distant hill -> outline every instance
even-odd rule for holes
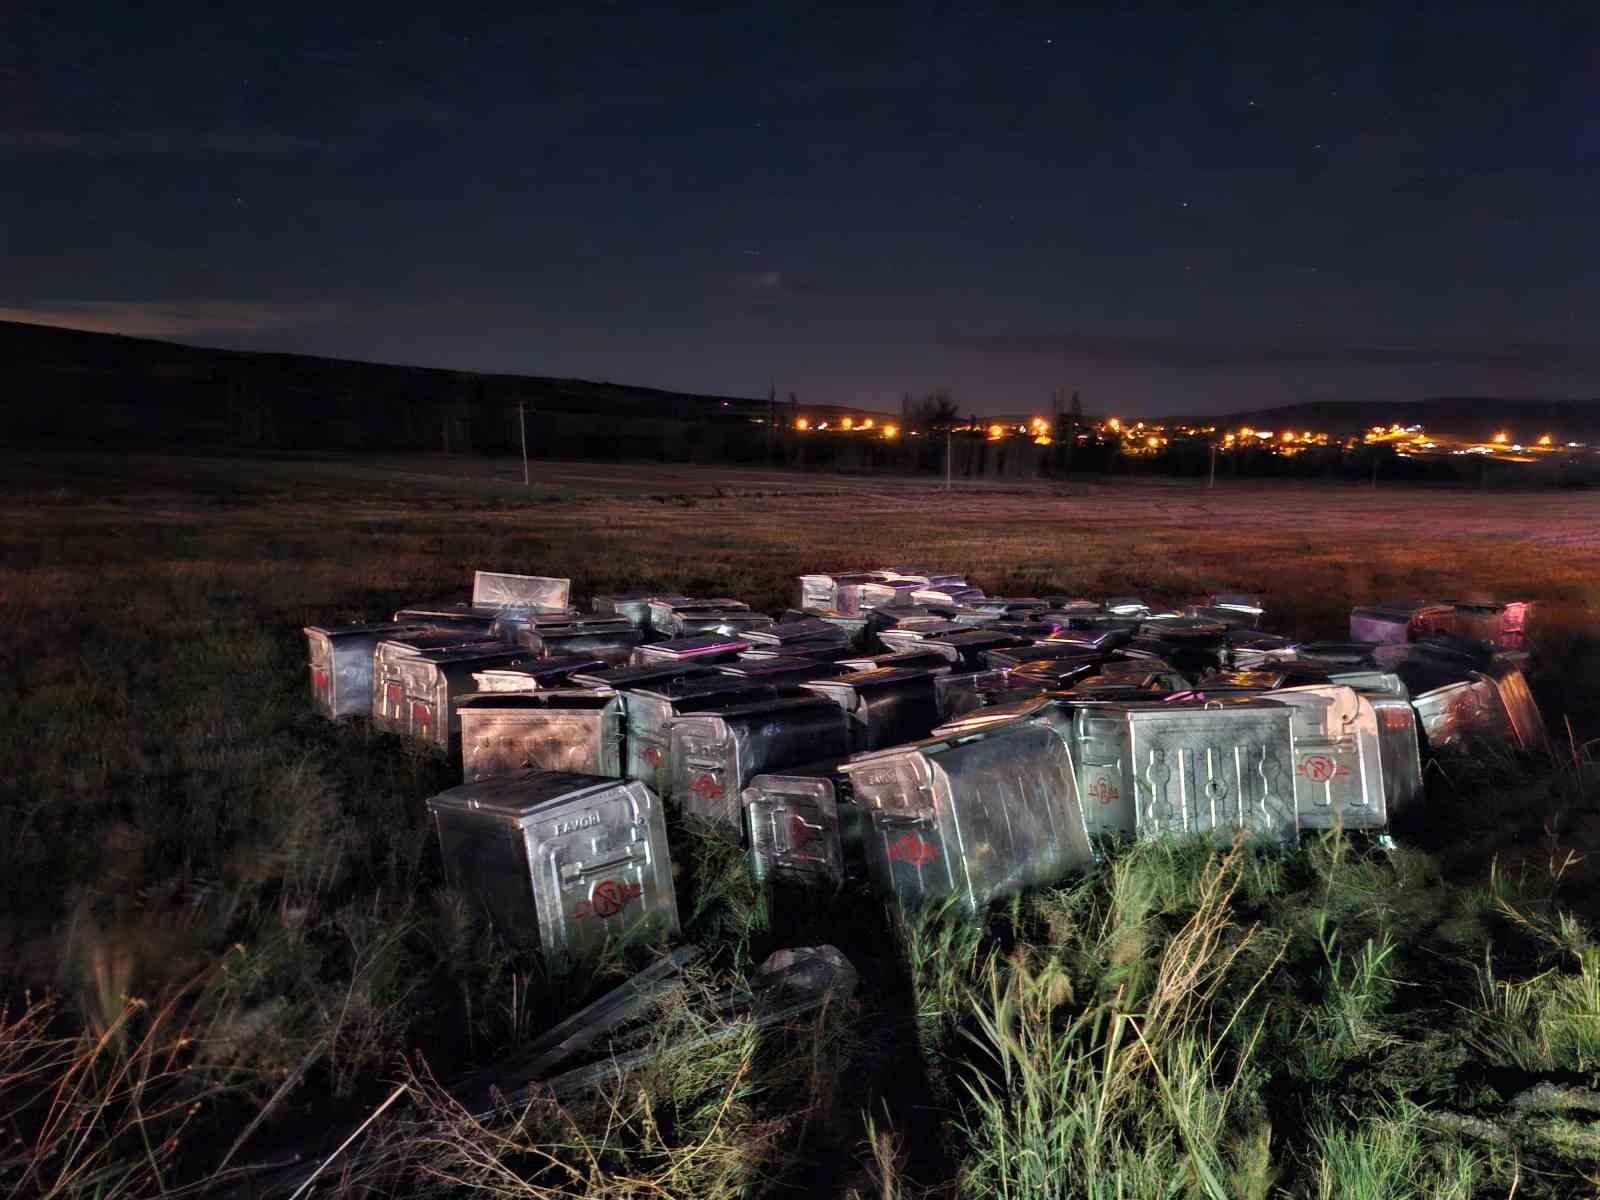
[[[1473,397],[1440,397],[1408,402],[1325,401],[1238,412],[1224,416],[1200,415],[1161,418],[1168,423],[1217,424],[1219,428],[1306,429],[1337,434],[1358,434],[1376,425],[1419,425],[1429,431],[1462,439],[1485,440],[1504,430],[1514,439],[1530,440],[1548,433],[1558,440],[1600,441],[1600,402],[1563,399]]]

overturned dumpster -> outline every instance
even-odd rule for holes
[[[865,866],[863,854],[865,817],[855,804],[847,776],[837,760],[764,772],[753,777],[741,795],[752,873],[757,882],[777,881],[811,887],[837,887],[843,884],[853,865]]]
[[[908,907],[952,903],[974,915],[994,899],[1029,886],[1054,882],[1092,863],[1094,857],[1080,804],[1071,752],[1066,742],[1049,723],[1021,719],[962,734],[860,755],[841,765],[867,818],[866,855],[874,887]]]
[[[514,940],[533,941],[553,960],[585,958],[630,939],[676,934],[678,923],[664,817],[655,795],[638,782],[551,771],[533,770],[469,783],[434,796],[427,804],[437,826],[446,872],[454,885],[486,906],[498,927]]]

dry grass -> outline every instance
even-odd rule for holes
[[[1079,1032],[1007,1045],[1029,1071],[1058,1049],[1077,1062],[1086,1011],[1125,1011],[1114,1062],[1167,1121],[1124,1121],[1104,1147],[1128,1161],[1159,1147],[1193,1185],[1316,1195],[1338,1163],[1401,1154],[1418,1179],[1469,1159],[1420,1133],[1405,1080],[1480,1112],[1457,1072],[1478,1061],[1589,1071],[1593,963],[1513,924],[1507,910],[1559,929],[1558,908],[1593,924],[1600,831],[1587,738],[1595,737],[1600,501],[1586,493],[1365,488],[1303,483],[1109,480],[944,490],[916,480],[583,464],[537,464],[530,496],[505,462],[12,455],[0,481],[0,988],[54,994],[47,1009],[12,1004],[0,1045],[0,1118],[9,1121],[0,1184],[18,1195],[150,1195],[253,1160],[283,1117],[323,1127],[357,1120],[393,1090],[404,1054],[420,1048],[441,1078],[509,1051],[606,985],[606,978],[554,981],[501,947],[442,886],[420,801],[453,780],[443,763],[358,727],[334,729],[308,714],[300,625],[381,616],[408,601],[462,596],[477,566],[572,576],[576,593],[651,585],[739,595],[766,609],[782,607],[800,570],[901,558],[956,568],[992,592],[1140,593],[1181,602],[1220,586],[1264,592],[1276,627],[1339,637],[1352,602],[1411,593],[1514,594],[1541,602],[1545,672],[1534,681],[1554,729],[1570,716],[1575,734],[1562,765],[1530,782],[1527,763],[1452,764],[1431,783],[1441,822],[1419,855],[1230,860],[1226,884],[1205,884],[1209,853],[1118,859],[1070,893],[1050,893],[985,926],[913,930],[897,943],[886,926],[823,906],[767,912],[732,862],[694,862],[683,899],[695,930],[731,942],[721,966],[741,970],[784,941],[836,939],[859,960],[870,1038],[817,1067],[799,1102],[726,1053],[682,1120],[659,1121],[672,1090],[661,1080],[582,1115],[539,1109],[467,1126],[418,1070],[408,1101],[434,1118],[432,1152],[395,1189],[499,1181],[504,1194],[738,1191],[775,1174],[837,1194],[908,1195],[990,1177],[972,1088],[995,1087],[996,1137],[1013,1135],[1023,1094],[997,1082],[970,1023],[975,1012],[1039,1011]],[[1231,1126],[1219,1158],[1194,1160],[1183,1122],[1208,1111]],[[1349,1110],[1388,1102],[1383,1137],[1348,1137]],[[1207,1013],[1270,975],[1232,1031]]]

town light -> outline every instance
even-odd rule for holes
[[[874,422],[872,418],[864,419],[859,427],[863,430],[871,430],[874,426]]]
[[[800,431],[806,431],[811,427],[808,419],[802,417],[795,420],[795,428]]]
[[[988,428],[988,436],[990,440],[1000,440],[1004,435],[1005,431],[1003,425],[997,424],[991,424]]]
[[[1497,432],[1493,438],[1493,443],[1502,445],[1508,443],[1508,434],[1505,432]]]
[[[884,426],[882,432],[885,439],[893,439],[898,436],[899,431],[896,425],[889,424]]]
[[[847,416],[841,419],[841,428],[847,431],[853,428],[853,418]]]

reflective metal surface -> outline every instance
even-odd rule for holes
[[[752,873],[758,883],[779,880],[811,886],[836,887],[843,883],[852,863],[862,861],[865,818],[854,802],[845,776],[835,762],[762,773],[754,777],[741,794],[748,840]]]
[[[429,649],[456,647],[466,645],[486,645],[500,647],[505,645],[481,634],[465,635],[459,633],[430,631],[426,633],[408,633],[382,639],[374,646],[371,675],[373,694],[370,710],[374,726],[383,731],[403,734],[409,731],[409,710],[406,699],[406,685],[400,674],[399,663]]]
[[[715,707],[719,704],[736,704],[764,697],[777,697],[777,689],[770,687],[752,687],[748,681],[721,674],[707,674],[693,678],[677,680],[656,680],[619,689],[623,701],[626,724],[626,776],[643,782],[663,799],[670,799],[669,743],[668,728],[671,718],[678,713]]]
[[[485,643],[480,645],[426,649],[397,661],[396,666],[404,691],[405,712],[401,732],[446,752],[453,751],[459,737],[460,723],[453,702],[455,698],[475,691],[474,671],[517,666],[526,658],[526,650],[503,643]]]
[[[472,599],[472,605],[498,608],[567,609],[570,601],[570,581],[566,579],[488,572],[475,571]]]
[[[308,645],[308,664],[314,711],[333,720],[371,714],[373,702],[373,656],[378,643],[388,638],[425,633],[424,627],[395,622],[339,626],[310,626],[303,629]]]
[[[636,647],[630,656],[629,665],[642,667],[656,664],[693,662],[714,663],[732,661],[742,652],[751,649],[751,643],[745,639],[721,634],[701,634]]]
[[[564,686],[576,674],[605,670],[606,665],[602,660],[590,656],[569,655],[523,662],[514,667],[494,668],[473,671],[472,677],[475,690],[479,692],[525,693]]]
[[[873,750],[926,737],[939,719],[936,685],[945,673],[918,669],[888,667],[805,684],[806,689],[835,702],[848,717],[852,749],[858,751]]]
[[[740,793],[756,774],[825,757],[842,757],[850,752],[850,735],[845,715],[835,703],[814,694],[763,699],[721,708],[716,712],[689,712],[668,719],[670,778],[669,794],[686,815],[709,821],[730,837],[743,838]]]
[[[1284,705],[1253,698],[1228,699],[1192,705],[1128,703],[1075,710],[1075,746],[1085,762],[1083,784],[1086,806],[1098,810],[1091,826],[1126,833],[1130,796],[1136,834],[1141,838],[1205,833],[1225,842],[1239,832],[1293,845],[1299,834],[1292,770],[1294,710]]]
[[[1294,708],[1294,787],[1300,828],[1382,829],[1390,823],[1383,769],[1379,718],[1371,701],[1351,688],[1339,685],[1308,685],[1270,691],[1266,697]]]
[[[613,692],[573,689],[555,689],[531,693],[488,693],[462,696],[456,703],[460,726],[464,778],[469,782],[494,776],[508,775],[531,767],[609,777],[622,776],[624,734],[622,700]]]
[[[436,824],[446,871],[452,883],[487,908],[498,927],[510,937],[536,941],[550,960],[586,958],[630,939],[675,935],[678,923],[664,817],[659,801],[640,783],[575,774],[534,770],[461,785],[427,801]]]
[[[1051,883],[1092,863],[1093,855],[1079,802],[1071,751],[1061,736],[1044,722],[1014,721],[969,734],[861,755],[842,765],[869,822],[865,853],[875,887],[908,907],[953,900],[974,915],[994,899],[1029,886]]]

